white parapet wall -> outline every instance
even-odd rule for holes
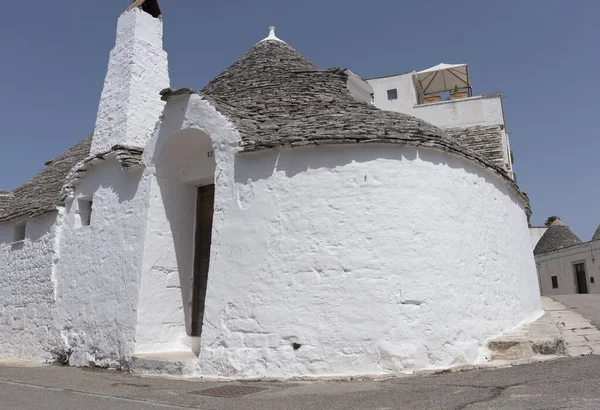
[[[113,146],[118,144],[144,146],[150,138],[164,106],[159,94],[162,89],[169,87],[169,79],[167,54],[163,49],[163,24],[161,19],[153,17],[139,8],[135,8],[120,17],[118,22],[116,44],[110,55],[108,69],[99,106],[91,151],[94,154],[107,151]]]
[[[57,213],[53,212],[40,217],[5,222],[0,225],[0,359],[26,359],[45,360],[51,357],[50,353],[56,346],[56,333],[53,328],[55,309],[55,290],[54,265],[56,258]],[[15,224],[25,222],[25,240],[14,243]]]
[[[374,97],[374,105],[381,109],[391,111],[400,112],[420,118],[442,128],[467,127],[482,125],[504,125],[502,102],[500,94],[498,93],[430,104],[419,104],[413,80],[413,72],[403,74],[366,80],[373,87]],[[397,90],[397,99],[388,98],[387,90]]]

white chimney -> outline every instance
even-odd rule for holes
[[[161,17],[155,17],[147,11],[145,7],[135,7],[122,14],[118,21],[116,43],[110,54],[108,69],[98,110],[91,150],[91,155],[108,151],[116,144],[144,147],[147,143],[163,110],[164,106],[159,93],[170,85],[167,54],[163,49],[163,25]]]

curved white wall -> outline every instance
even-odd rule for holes
[[[525,213],[502,179],[462,158],[429,149],[418,149],[397,145],[319,147],[236,155],[234,174],[221,176],[235,183],[217,186],[215,206],[224,217],[214,219],[213,245],[199,362],[202,375],[228,377],[382,374],[473,362],[484,359],[486,340],[539,315],[539,291]]]
[[[198,365],[198,375],[218,377],[285,377],[319,375],[385,374],[474,362],[485,359],[487,340],[540,315],[539,290],[524,209],[499,176],[463,158],[435,150],[394,145],[327,146],[239,153],[239,136],[233,127],[202,98],[193,95],[168,103],[160,129],[144,153],[149,173],[156,173],[163,145],[182,130],[196,129],[195,138],[210,136],[215,152],[215,205],[209,278]],[[183,311],[187,284],[177,282],[176,266],[172,269],[172,285],[144,269],[139,308],[137,351],[146,352],[191,348],[192,341],[186,337]],[[158,257],[176,263],[177,245],[162,228],[152,231],[150,220],[143,265],[156,266]],[[158,196],[149,215],[162,216]],[[160,217],[156,220],[169,221],[172,235],[177,219]],[[209,160],[198,157],[197,170],[209,165]],[[162,195],[162,201],[179,202],[176,197]],[[191,202],[184,192],[180,201]],[[141,314],[161,310],[159,315]]]

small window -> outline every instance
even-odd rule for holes
[[[90,199],[79,199],[78,202],[78,211],[80,226],[88,226],[91,224],[91,220],[93,201]]]
[[[552,283],[552,287],[553,289],[557,289],[559,287],[558,284],[558,278],[557,276],[553,276],[551,277]]]
[[[594,277],[590,277],[590,281],[593,285],[595,282]]]
[[[16,242],[15,243],[24,241],[26,236],[26,221],[22,221],[17,223],[16,223],[14,227],[13,242]]]
[[[388,100],[397,100],[398,98],[397,89],[389,89],[391,90],[387,90],[387,94]]]

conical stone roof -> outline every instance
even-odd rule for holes
[[[595,241],[600,240],[600,226],[599,226],[593,236],[592,241]]]
[[[257,44],[230,67],[210,82],[200,93],[235,124],[242,136],[242,146],[246,152],[283,145],[299,146],[306,145],[364,143],[402,143],[415,146],[429,146],[460,154],[490,167],[498,168],[482,157],[446,135],[442,130],[420,119],[404,114],[382,110],[354,99],[347,88],[348,77],[344,70],[337,68],[321,70],[286,43],[276,40],[266,40]]]
[[[240,134],[242,151],[253,151],[284,146],[292,146],[370,143],[397,143],[410,146],[435,148],[465,157],[499,174],[521,201],[527,213],[531,213],[528,199],[504,169],[450,137],[442,130],[420,119],[405,114],[382,110],[363,102],[356,101],[349,91],[347,71],[336,68],[321,70],[286,43],[270,36],[252,48],[231,66],[209,83],[199,94],[232,122]],[[190,89],[166,89],[161,92],[165,101],[195,92]]]
[[[551,225],[538,242],[534,250],[534,255],[539,255],[568,247],[577,245],[583,242],[572,232],[568,226],[564,225],[560,219],[556,219]]]

